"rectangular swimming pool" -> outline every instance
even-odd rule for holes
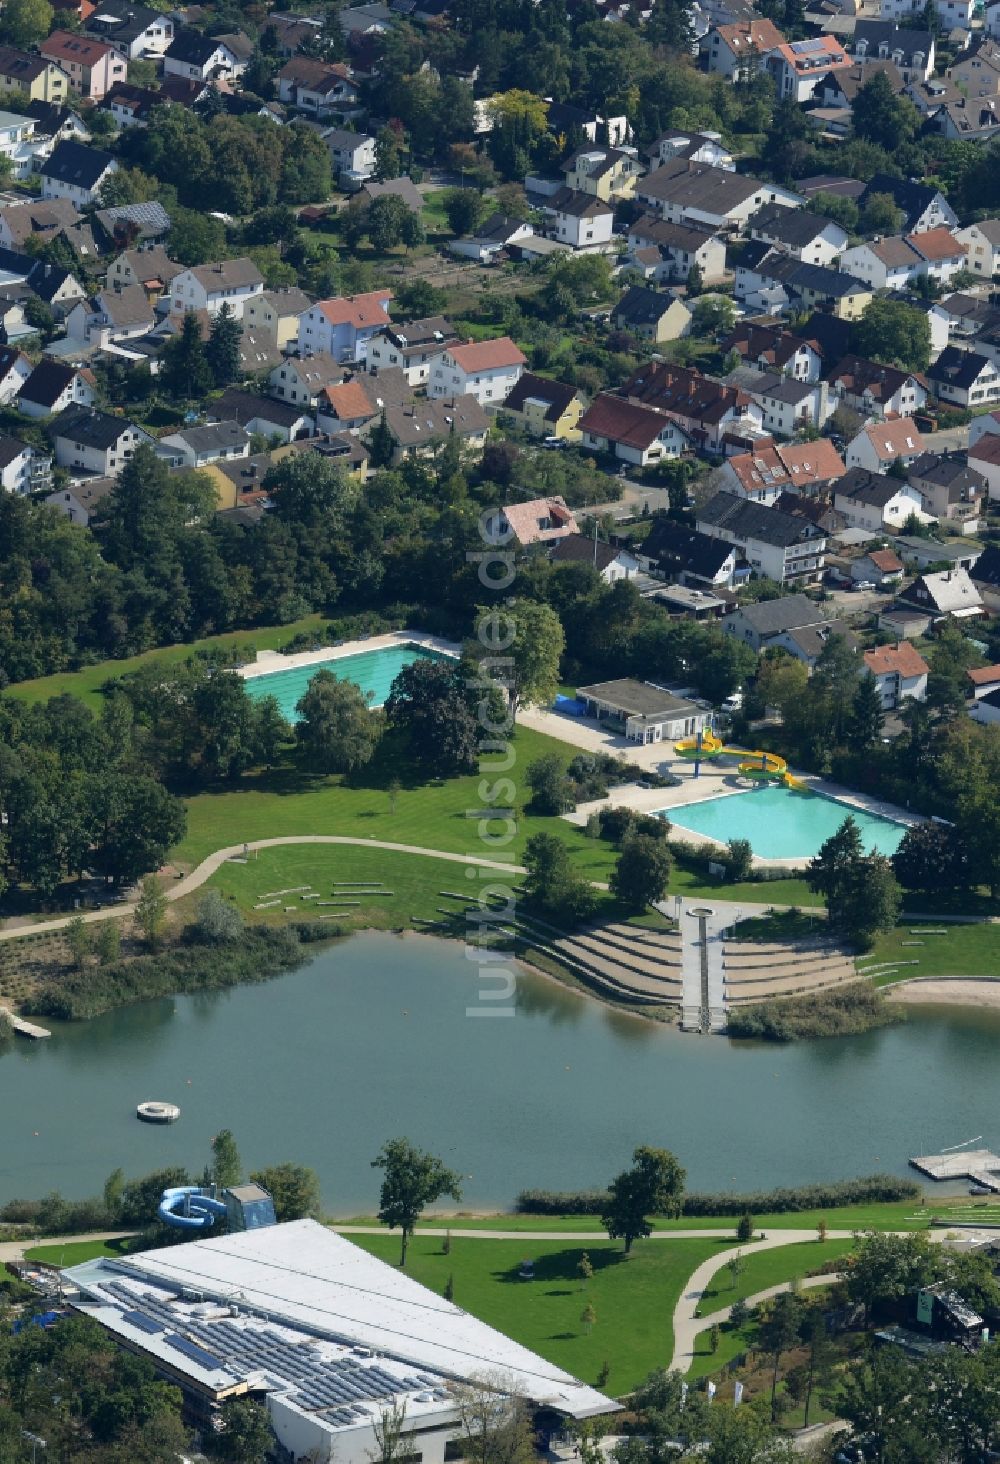
[[[404,667],[418,660],[438,661],[448,659],[443,654],[412,643],[402,643],[248,677],[246,683],[248,693],[255,701],[271,695],[276,698],[283,716],[290,722],[298,721],[296,705],[307,689],[312,678],[322,669],[329,670],[340,679],[351,681],[367,694],[371,692],[371,705],[378,708],[385,703],[393,682]]]
[[[735,838],[748,839],[758,857],[773,859],[814,857],[825,840],[835,833],[848,815],[852,815],[859,827],[865,851],[891,855],[897,850],[907,826],[853,807],[828,796],[811,792],[803,793],[782,786],[768,785],[754,789],[662,810],[662,816],[668,818],[681,834],[688,832],[726,842]]]

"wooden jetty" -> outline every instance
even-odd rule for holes
[[[0,1013],[8,1018],[15,1034],[34,1040],[44,1039],[51,1037],[51,1032],[43,1027],[25,1020],[6,1007],[0,1007]]]
[[[1000,1194],[1000,1156],[985,1148],[910,1158],[910,1165],[935,1181],[967,1180],[978,1186]]]

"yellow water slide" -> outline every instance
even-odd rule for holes
[[[694,758],[709,759],[717,757],[726,750],[722,741],[716,735],[709,731],[704,731],[700,737],[700,747],[698,736],[686,738],[674,745],[675,755],[685,758]]]

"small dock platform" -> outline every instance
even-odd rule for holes
[[[987,1149],[978,1149],[910,1158],[910,1165],[935,1181],[967,1180],[976,1185],[1000,1194],[1000,1156]]]
[[[51,1037],[51,1032],[43,1027],[28,1021],[15,1014],[12,1010],[4,1006],[0,1006],[0,1014],[8,1018],[15,1034],[34,1040],[40,1040]]]

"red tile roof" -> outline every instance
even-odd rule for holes
[[[55,30],[40,45],[40,53],[50,59],[76,62],[89,66],[94,66],[113,52],[113,47],[106,43],[74,32]]]
[[[965,251],[962,246],[947,227],[937,227],[923,232],[907,235],[907,242],[928,261],[940,261],[963,256]]]
[[[581,431],[640,450],[646,450],[673,421],[664,414],[612,395],[599,395],[583,415],[578,424]]]
[[[329,323],[334,325],[349,324],[357,328],[389,324],[387,306],[393,295],[388,289],[347,297],[338,297],[318,302],[317,307]]]
[[[362,384],[358,381],[353,380],[337,385],[325,387],[323,393],[337,417],[344,421],[360,418],[367,418],[375,415],[375,410]]]
[[[864,429],[881,462],[890,462],[901,456],[920,454],[925,449],[922,436],[911,418],[896,418],[877,424],[873,424]]]
[[[472,342],[462,346],[450,346],[447,352],[460,368],[468,374],[494,369],[527,364],[527,359],[513,341],[508,337],[502,337],[497,339],[478,343]]]
[[[994,664],[987,667],[968,669],[966,674],[971,683],[975,686],[991,685],[995,682],[1000,683],[1000,664]]]
[[[893,551],[887,549],[874,551],[867,556],[875,566],[884,574],[890,574],[897,573],[903,570],[903,563]]]
[[[1000,465],[1000,433],[985,433],[968,451],[968,458],[973,459],[995,465]]]
[[[897,674],[905,678],[916,678],[929,673],[929,666],[909,641],[903,640],[893,647],[880,647],[864,652],[863,659],[866,667],[874,675]]]

